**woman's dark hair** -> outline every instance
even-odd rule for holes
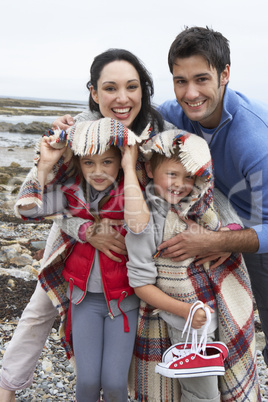
[[[97,89],[97,84],[104,66],[114,61],[118,61],[123,60],[128,62],[135,68],[138,73],[141,85],[142,93],[142,101],[141,110],[133,122],[132,129],[136,134],[140,134],[150,121],[154,129],[158,131],[163,131],[163,120],[160,114],[152,107],[151,98],[154,93],[153,81],[149,73],[140,60],[135,55],[128,51],[123,49],[109,49],[95,57],[90,69],[90,79],[87,83],[86,87],[90,90],[91,84],[96,91]],[[100,112],[99,106],[93,99],[90,92],[89,101],[89,106],[90,110]]]

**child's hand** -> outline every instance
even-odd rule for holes
[[[203,264],[203,266],[206,262],[210,262],[213,261],[213,263],[214,264],[210,265],[209,269],[213,269],[224,263],[231,255],[231,253],[227,252],[219,252],[217,253],[209,253],[205,256],[198,256],[197,254],[196,259],[197,259],[196,264],[199,265]]]
[[[127,169],[132,169],[136,170],[136,164],[138,156],[138,146],[137,144],[132,146],[125,145],[122,151],[121,150],[122,156],[121,165],[124,171]]]
[[[205,311],[201,308],[199,308],[195,313],[192,320],[192,324],[191,327],[195,329],[199,329],[204,325],[205,325],[207,318],[206,320],[206,315]],[[205,303],[205,307],[208,307],[211,313],[215,312],[214,311],[213,309],[206,304]],[[190,306],[191,308],[191,305]]]
[[[66,146],[61,149],[57,149],[53,148],[50,146],[50,142],[54,140],[53,136],[49,136],[51,137],[43,137],[40,148],[40,160],[38,164],[38,169],[43,169],[50,170],[60,158],[63,154],[66,149]]]

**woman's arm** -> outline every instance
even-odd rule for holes
[[[65,196],[60,187],[58,187],[53,191],[43,194],[42,200],[42,204],[40,205],[33,203],[33,207],[31,208],[28,207],[30,204],[27,205],[27,209],[22,206],[18,206],[18,210],[21,215],[26,218],[32,218],[36,219],[40,218],[49,217],[49,219],[53,219],[54,215],[64,211],[68,215],[68,209],[67,211],[68,205],[67,200]],[[65,219],[58,219],[60,220],[66,220]]]
[[[76,123],[74,122],[79,122],[89,120],[97,120],[103,116],[101,114],[97,112],[86,111],[81,113],[80,113],[74,117],[68,114],[58,117],[52,124],[52,129],[55,130],[57,129],[66,130]]]

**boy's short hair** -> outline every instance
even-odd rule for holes
[[[179,147],[176,147],[173,151],[172,155],[169,157],[168,157],[165,155],[157,152],[153,152],[152,156],[149,162],[151,167],[152,173],[154,173],[155,169],[161,165],[165,160],[171,160],[177,162],[181,162],[180,154],[180,150]]]

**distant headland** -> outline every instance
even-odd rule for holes
[[[0,115],[5,116],[23,116],[27,115],[36,116],[55,116],[55,117],[67,114],[74,116],[85,109],[85,105],[74,101],[66,102],[46,101],[6,97],[0,97]],[[43,132],[51,127],[50,123],[39,121],[34,121],[27,124],[20,122],[15,124],[3,121],[0,121],[0,132],[11,132],[31,133],[38,134]]]

